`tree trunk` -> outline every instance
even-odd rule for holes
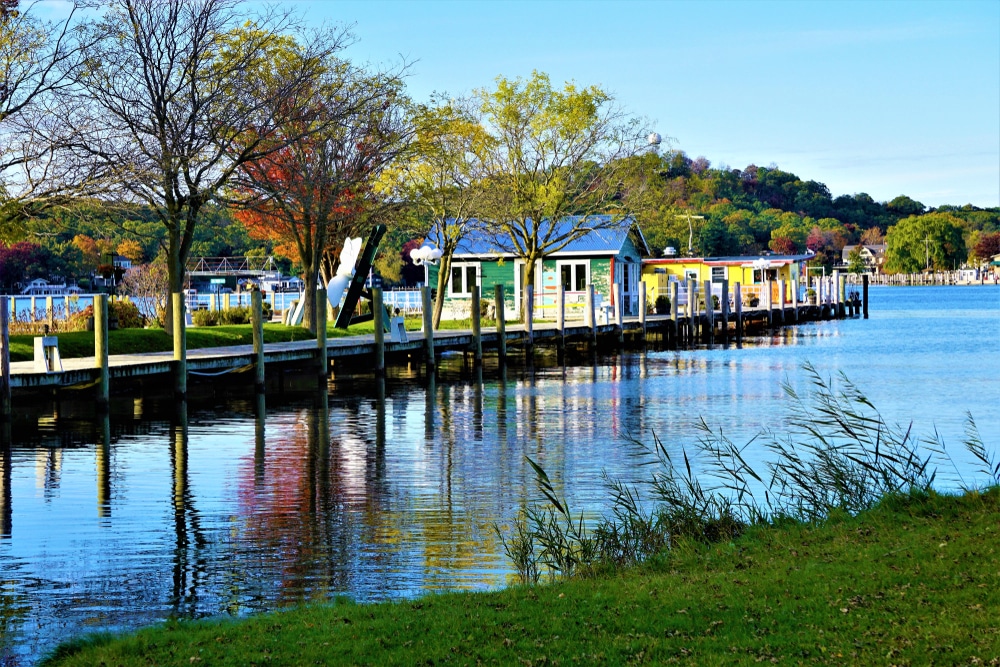
[[[438,275],[436,299],[434,303],[433,318],[432,323],[434,330],[439,328],[447,286],[449,282],[452,261],[450,253],[442,256]]]
[[[308,329],[311,333],[316,334],[316,329],[317,315],[316,306],[317,272],[310,263],[303,265],[303,275],[304,287],[303,321],[302,326]]]
[[[183,293],[184,288],[185,268],[184,260],[181,256],[180,232],[169,231],[167,245],[168,294],[166,296],[166,307],[164,311],[164,330],[171,339],[173,335],[173,319],[175,315],[173,311],[172,293]]]

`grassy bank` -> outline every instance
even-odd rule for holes
[[[679,540],[670,551],[637,568],[574,577],[549,586],[516,587],[493,593],[435,595],[414,601],[368,605],[341,603],[299,609],[237,621],[172,622],[123,637],[91,637],[62,646],[46,665],[90,665],[521,664],[525,665],[679,663],[696,664],[1000,664],[1000,493],[993,491],[946,497],[930,493],[892,496],[854,517],[838,513],[819,523],[791,522],[754,527],[732,541],[710,544],[694,539]]]

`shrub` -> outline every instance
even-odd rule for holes
[[[217,326],[219,323],[218,312],[216,311],[200,309],[192,312],[192,321],[195,326]]]
[[[669,297],[661,295],[656,298],[655,303],[655,312],[658,314],[666,314],[670,311],[671,303]]]
[[[139,310],[136,304],[130,301],[118,300],[109,303],[109,319],[117,319],[119,328],[144,328],[146,319]]]

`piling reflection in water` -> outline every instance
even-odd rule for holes
[[[10,422],[3,422],[0,427],[6,430],[4,439],[0,446],[0,538],[10,538],[12,530],[12,491],[11,487],[12,477],[12,458],[10,442]]]
[[[110,416],[105,410],[99,417],[100,435],[96,440],[95,447],[95,459],[97,491],[97,513],[100,518],[111,518],[111,475],[110,471],[111,445],[111,433]]]

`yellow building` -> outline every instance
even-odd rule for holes
[[[642,259],[641,279],[646,290],[648,303],[655,304],[657,296],[669,297],[671,281],[678,281],[683,285],[689,277],[696,280],[700,290],[705,281],[712,281],[713,293],[721,290],[721,282],[727,279],[731,296],[735,282],[740,283],[742,297],[745,305],[750,305],[751,300],[760,298],[761,286],[768,281],[774,281],[772,289],[772,301],[777,302],[780,297],[777,280],[785,280],[786,301],[791,302],[792,280],[798,280],[804,286],[805,266],[812,254],[799,255],[773,255],[696,258],[692,257],[670,257]],[[685,290],[679,289],[683,302]]]

